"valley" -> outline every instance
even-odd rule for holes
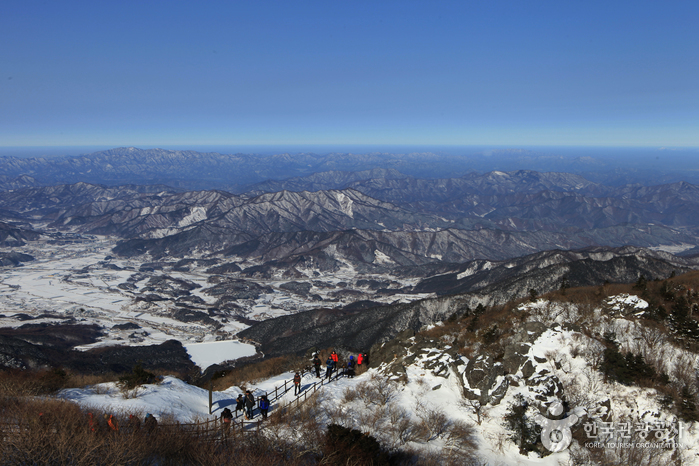
[[[105,333],[97,342],[77,347],[83,350],[102,346],[121,345],[153,345],[174,339],[186,344],[236,339],[235,335],[255,322],[312,309],[342,307],[357,301],[372,299],[376,304],[414,301],[428,297],[433,294],[410,292],[418,280],[380,275],[358,274],[350,265],[333,274],[315,271],[302,279],[288,280],[281,276],[266,278],[244,277],[239,274],[254,266],[255,262],[223,263],[218,259],[190,259],[170,261],[144,262],[142,258],[121,258],[111,255],[117,239],[103,236],[72,234],[61,234],[61,240],[45,239],[31,242],[17,249],[34,259],[17,266],[0,269],[0,305],[3,309],[0,327],[17,327],[28,323],[33,324],[76,323],[99,326]],[[382,294],[375,291],[380,287],[393,288],[395,292]],[[229,272],[232,265],[240,272]]]

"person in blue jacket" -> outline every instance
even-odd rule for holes
[[[347,375],[349,378],[353,378],[355,374],[356,362],[354,359],[354,356],[350,356],[347,366]]]
[[[267,419],[268,412],[270,405],[270,403],[267,397],[267,395],[263,395],[259,400],[258,405],[263,419]]]
[[[329,379],[330,379],[334,368],[334,362],[332,358],[330,357],[329,356],[326,362],[326,372],[325,377]]]

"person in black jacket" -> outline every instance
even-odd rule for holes
[[[246,415],[246,419],[250,420],[253,419],[254,415],[253,416],[253,411],[255,404],[255,400],[254,396],[249,390],[246,391],[245,399]]]
[[[350,356],[349,361],[347,365],[347,370],[346,374],[349,378],[353,378],[355,374],[356,363],[354,359],[354,356]]]
[[[223,409],[221,415],[221,419],[223,430],[224,435],[226,436],[229,434],[232,421],[233,415],[230,409],[227,407]]]
[[[320,378],[320,368],[322,363],[317,353],[315,353],[313,359],[313,365],[315,369],[317,379],[318,378]]]
[[[239,394],[236,400],[236,408],[235,406],[236,415],[239,410],[244,412],[245,406],[245,400],[243,394]]]
[[[144,421],[144,426],[147,433],[153,433],[157,428],[158,424],[157,420],[151,413],[147,413],[147,414]]]

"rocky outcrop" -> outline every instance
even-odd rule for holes
[[[397,380],[407,380],[408,376],[407,366],[416,366],[438,377],[450,378],[457,381],[462,388],[464,398],[478,402],[480,406],[499,404],[506,395],[510,386],[526,385],[536,400],[544,402],[562,395],[562,384],[547,368],[547,360],[532,355],[530,351],[532,345],[547,329],[545,325],[536,322],[524,324],[523,328],[509,341],[501,358],[497,359],[488,354],[481,354],[470,359],[460,354],[459,349],[442,341],[429,339],[410,330],[399,333],[396,337],[386,342],[374,345],[371,349],[370,358],[372,367],[380,367],[382,371]]]
[[[29,229],[13,225],[8,223],[0,222],[0,246],[9,247],[18,247],[23,245],[27,242],[39,239],[40,233],[36,231]]]
[[[130,372],[136,364],[141,364],[146,370],[169,370],[186,374],[194,365],[180,342],[172,340],[159,345],[126,347],[118,346],[102,347],[86,351],[73,350],[75,346],[94,343],[101,334],[100,329],[93,325],[59,324],[26,324],[17,328],[0,328],[0,367],[22,369],[36,369],[54,367],[61,367],[80,373]]]
[[[34,260],[34,257],[30,255],[16,252],[8,252],[10,253],[0,252],[0,266],[17,266],[24,262],[29,262]]]
[[[500,294],[504,291],[515,297],[525,297],[530,290],[535,289],[541,293],[559,289],[564,282],[571,287],[600,285],[606,281],[613,283],[624,283],[633,282],[641,275],[658,278],[668,276],[674,271],[681,273],[696,269],[699,265],[697,258],[678,257],[668,253],[627,246],[620,248],[605,248],[597,247],[568,251],[558,250],[541,252],[505,261],[479,260],[459,265],[455,271],[434,276],[423,280],[414,287],[414,292],[434,292],[438,294],[457,294],[478,291],[483,294]]]
[[[257,323],[239,333],[240,336],[260,343],[262,352],[268,356],[273,356],[291,353],[302,354],[309,348],[342,347],[355,352],[365,352],[373,346],[390,340],[403,331],[416,331],[428,324],[444,320],[453,314],[462,312],[471,302],[472,297],[446,297],[403,304],[388,305],[365,309],[324,309],[308,311],[288,316],[284,316]]]
[[[514,386],[526,385],[536,401],[547,402],[554,398],[560,398],[563,392],[562,384],[547,368],[548,360],[532,355],[530,350],[533,344],[547,329],[545,325],[537,322],[524,324],[521,330],[508,342],[501,360],[495,361],[489,354],[480,355],[469,361],[462,375],[464,398],[476,400],[483,406],[487,404],[494,405],[499,404],[506,394],[509,387]]]

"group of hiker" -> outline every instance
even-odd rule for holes
[[[326,367],[325,378],[330,379],[333,373],[342,369],[341,375],[345,375],[350,378],[354,377],[358,369],[360,369],[368,365],[368,357],[366,353],[358,353],[355,359],[355,355],[350,355],[347,363],[342,362],[334,349],[329,355],[325,363]],[[262,419],[267,419],[270,403],[267,395],[262,395],[256,400],[250,390],[246,390],[245,394],[239,394],[236,399],[235,416],[237,417],[239,411],[243,411],[246,420],[250,420],[254,419],[254,411],[256,403],[259,408]],[[226,406],[222,411],[220,417],[224,430],[228,431],[234,417],[234,413]],[[322,362],[318,353],[314,353],[312,361],[317,379],[321,377],[321,370]],[[302,391],[301,383],[302,379],[300,372],[296,372],[293,378],[294,390],[294,396],[299,395]]]
[[[342,368],[342,373],[348,377],[354,377],[357,368],[368,365],[368,359],[366,353],[360,353],[356,356],[350,355],[346,364],[341,362],[337,353],[333,349],[326,361],[326,370],[325,377],[330,379],[333,373]],[[236,400],[235,411],[236,417],[239,410],[243,411],[246,420],[252,420],[254,416],[254,409],[257,404],[263,419],[267,419],[270,403],[267,394],[260,396],[257,400],[250,390],[246,390],[245,394],[239,394]],[[103,431],[117,433],[121,430],[116,416],[110,414],[103,414],[104,421],[100,422],[99,417],[90,412],[88,416],[88,427],[93,432]],[[222,410],[220,417],[225,432],[229,431],[234,416],[232,410],[226,407]],[[151,413],[147,413],[143,422],[143,429],[148,433],[153,432],[158,426],[157,420]],[[139,432],[142,427],[140,418],[130,413],[126,426],[131,433]],[[322,363],[318,353],[314,353],[312,362],[317,379],[321,377],[320,370]],[[298,395],[302,392],[300,372],[296,372],[293,379],[294,387],[294,395]],[[39,413],[39,422],[47,422],[43,413]]]
[[[350,378],[355,376],[357,370],[368,364],[368,357],[366,353],[358,353],[355,360],[355,355],[350,355],[348,361],[345,363],[340,361],[338,354],[333,350],[328,357],[325,363],[326,369],[325,378],[330,379],[333,373],[341,369],[344,371],[339,375],[345,375]],[[320,371],[322,363],[320,358],[316,352],[313,358],[313,364],[317,378],[321,378]]]
[[[243,411],[246,419],[251,421],[254,417],[254,410],[256,403],[258,406],[263,419],[267,418],[270,402],[266,394],[261,396],[256,400],[250,390],[246,390],[245,395],[239,394],[236,400],[235,413],[237,417],[238,411]],[[227,406],[222,412],[221,419],[224,424],[232,422],[233,414]]]
[[[92,412],[88,412],[88,427],[91,432],[97,433],[101,431],[116,433],[120,433],[120,426],[117,417],[112,414],[104,414],[103,417],[104,421],[101,423],[98,416],[94,416]],[[134,414],[130,414],[126,425],[129,432],[134,433],[139,432],[142,426],[140,418]],[[147,413],[143,422],[143,427],[146,433],[154,432],[158,424],[157,420],[151,413]]]

